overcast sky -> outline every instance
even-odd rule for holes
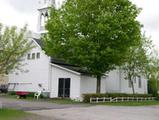
[[[39,5],[39,0],[0,0],[0,23],[2,23],[6,25],[15,25],[19,27],[25,26],[23,25],[27,23],[29,25],[29,29],[35,32],[36,32],[37,28],[37,18],[38,14],[37,9]],[[144,26],[143,30],[146,31],[147,36],[151,36],[152,39],[157,46],[159,46],[158,33],[159,35],[159,11],[158,7],[159,3],[159,0],[130,0],[134,3],[139,7],[140,7],[143,9],[141,13],[138,18],[138,19]]]

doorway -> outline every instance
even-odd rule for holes
[[[59,78],[59,82],[58,91],[58,97],[69,98],[70,96],[70,80],[71,82],[70,78]]]

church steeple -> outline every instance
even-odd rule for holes
[[[39,1],[40,7],[38,10],[39,11],[38,24],[38,32],[41,33],[46,33],[45,27],[45,23],[48,18],[48,8],[53,5],[55,6],[55,0],[41,0]]]

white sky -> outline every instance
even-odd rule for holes
[[[36,32],[37,28],[37,18],[38,14],[37,9],[39,4],[38,3],[39,0],[0,0],[0,23],[2,23],[6,25],[15,25],[19,27],[23,27],[26,23],[29,25],[29,29],[35,32]],[[159,4],[159,0],[130,0],[134,3],[139,7],[140,7],[143,9],[138,18],[138,19],[144,26],[143,31],[145,31],[147,35],[147,36],[151,36],[151,38],[158,47],[159,45],[158,35],[159,33],[159,10],[158,8]]]
[[[38,1],[40,0],[0,0],[0,23],[7,25],[15,25],[19,27],[23,27],[26,24],[28,24],[30,30],[35,31],[37,30],[37,24],[38,18],[37,20],[38,14],[38,10],[37,12],[38,5]]]

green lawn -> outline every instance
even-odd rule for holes
[[[81,102],[68,99],[58,99],[60,98],[55,99],[43,98],[38,100],[39,101],[43,101],[48,102],[60,104],[79,104],[94,105],[104,105],[119,106],[146,106],[155,105],[159,105],[159,99],[158,101],[156,100],[152,101],[148,101],[136,102],[135,101],[131,102],[119,102],[107,103],[109,102],[105,103],[99,103],[95,104],[85,103]],[[31,101],[37,101],[37,100],[32,97],[27,97],[26,99],[22,99],[22,100]],[[15,95],[6,95],[5,97],[17,99]]]
[[[103,103],[93,104],[96,105],[105,105],[118,106],[148,106],[155,105],[159,105],[159,101],[154,101],[156,100],[152,101],[148,101],[136,102],[135,101],[131,102],[121,102],[107,103]]]
[[[0,120],[20,120],[25,117],[29,115],[29,114],[26,113],[22,111],[7,109],[0,109]]]
[[[31,101],[29,102],[34,101],[42,101],[54,103],[61,104],[85,104],[83,102],[75,101],[70,99],[64,98],[52,98],[54,99],[48,98],[39,98],[39,100],[33,99],[35,98],[28,96],[30,97],[28,97],[25,99],[22,98],[18,100]],[[7,98],[18,99],[16,95],[11,95],[5,94],[7,95],[2,95]]]

